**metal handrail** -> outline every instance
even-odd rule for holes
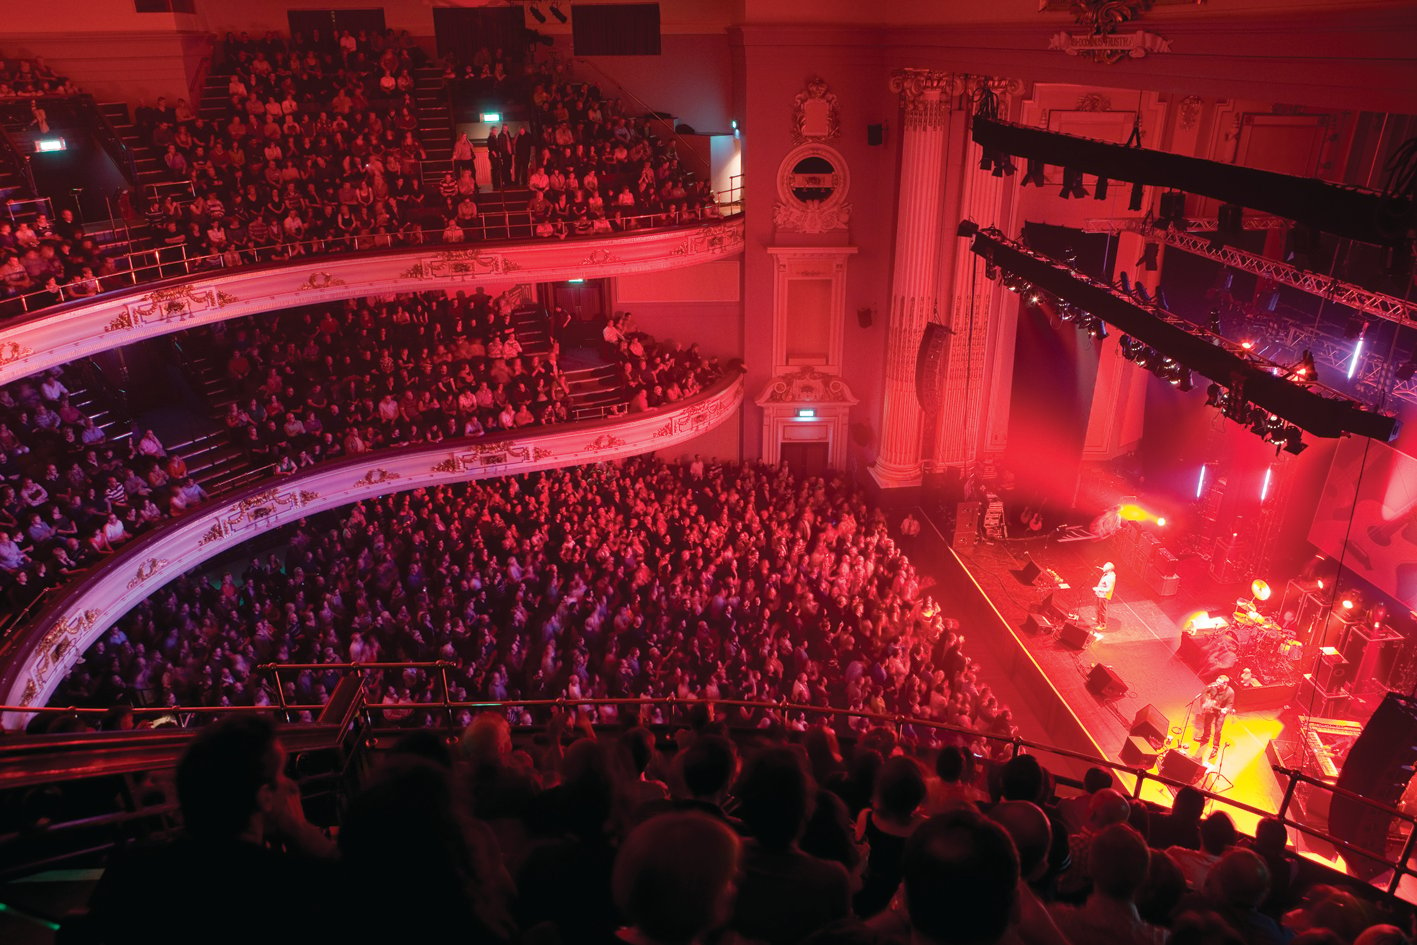
[[[93,295],[68,295],[66,285],[60,285],[60,301],[51,301],[52,294],[42,289],[0,299],[0,318],[17,303],[21,314],[35,314],[68,302],[97,298],[109,292],[119,291],[144,283],[191,274],[195,271],[226,268],[222,254],[189,255],[184,244],[177,247],[154,247],[125,253],[131,268],[107,275],[94,277],[100,291]],[[447,247],[528,241],[538,242],[551,237],[535,237],[533,222],[512,224],[510,211],[505,211],[499,228],[507,231],[507,236],[466,239],[458,243],[442,242],[442,229],[419,227],[418,231],[426,247]],[[566,240],[601,240],[627,234],[695,227],[713,220],[700,217],[665,225],[655,223],[662,213],[607,218],[623,226],[609,233],[567,233]],[[314,239],[266,244],[256,247],[241,247],[241,253],[260,256],[300,246],[303,257],[318,258],[337,257],[379,247],[364,247],[331,251],[325,248],[330,239]],[[392,247],[412,247],[420,244],[407,243],[399,232],[384,234]],[[152,257],[153,263],[135,267],[131,266],[132,259],[145,256]],[[180,251],[180,259],[164,259],[163,254]],[[513,226],[528,230],[525,235],[511,233]],[[627,229],[622,225],[627,221],[637,224]],[[489,228],[487,224],[480,224],[484,232]],[[729,214],[718,219],[727,219],[736,214]]]
[[[37,194],[37,190],[30,156],[19,146],[4,124],[0,122],[0,154],[6,155],[25,184],[27,192],[31,196]]]
[[[121,166],[125,178],[131,186],[136,186],[138,182],[138,172],[135,157],[124,139],[100,108],[93,95],[83,94],[77,98],[85,107],[99,133],[98,137],[103,148]]]

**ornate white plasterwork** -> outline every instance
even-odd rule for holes
[[[800,144],[805,142],[836,138],[840,133],[840,116],[837,96],[829,90],[826,82],[819,76],[814,75],[807,80],[805,88],[797,94],[794,100],[792,133],[794,142]]]
[[[198,273],[160,286],[142,286],[97,297],[0,326],[0,385],[55,366],[137,341],[189,328],[303,304],[398,292],[417,291],[480,284],[491,290],[506,290],[517,284],[558,281],[593,274],[598,277],[672,270],[739,253],[745,242],[742,216],[700,225],[571,241],[532,241],[491,246],[423,247],[308,258],[300,261]]]
[[[612,419],[545,427],[528,434],[513,433],[450,444],[385,451],[318,465],[275,485],[265,483],[199,509],[139,538],[67,588],[27,626],[18,629],[0,672],[0,695],[8,705],[43,706],[80,655],[135,604],[160,589],[173,578],[261,534],[313,514],[373,496],[456,482],[618,459],[673,447],[712,429],[735,414],[743,399],[743,374],[736,370],[701,394],[673,406]],[[22,725],[25,718],[12,716],[4,720],[7,726]]]
[[[810,143],[795,148],[784,157],[777,174],[777,189],[779,200],[775,203],[773,213],[774,223],[778,228],[802,233],[815,234],[847,228],[852,208],[846,198],[850,187],[850,173],[844,158],[834,148],[818,143]]]
[[[811,366],[805,366],[797,370],[781,374],[771,379],[755,402],[762,407],[771,404],[828,404],[852,406],[859,402],[846,383],[840,376],[819,370]]]

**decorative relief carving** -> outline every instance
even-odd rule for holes
[[[531,447],[503,441],[499,442],[473,444],[430,467],[430,472],[437,474],[461,473],[471,469],[482,469],[492,466],[503,466],[536,462],[553,455],[553,450],[539,446]]]
[[[195,284],[158,289],[148,293],[140,299],[125,306],[122,313],[113,319],[105,328],[105,333],[132,328],[140,324],[155,323],[183,322],[203,312],[220,309],[238,300],[235,296],[215,288],[204,288]]]
[[[584,446],[582,451],[595,453],[604,451],[614,449],[625,444],[624,440],[610,433],[604,433]]]
[[[590,253],[581,261],[581,265],[592,266],[599,265],[603,265],[620,262],[622,258],[605,248],[598,248]]]
[[[797,94],[794,100],[792,132],[794,143],[801,144],[807,141],[823,140],[838,137],[840,133],[840,120],[837,96],[830,91],[825,81],[818,76],[812,76],[807,80],[805,88]]]
[[[1071,56],[1080,56],[1102,64],[1114,64],[1128,58],[1137,59],[1143,58],[1150,53],[1166,53],[1171,51],[1171,42],[1160,36],[1142,30],[1131,33],[1119,33],[1103,36],[1097,36],[1059,32],[1050,37],[1048,49],[1056,51],[1062,51]]]
[[[139,564],[134,578],[128,582],[127,587],[131,591],[167,567],[169,563],[168,559],[159,559],[155,557],[151,557]]]
[[[10,341],[0,343],[0,365],[5,365],[19,361],[33,354],[33,349],[16,342]]]
[[[659,438],[684,434],[693,434],[710,425],[731,406],[716,400],[705,403],[694,409],[677,415],[655,431],[653,438]]]
[[[701,254],[724,254],[738,251],[743,246],[742,229],[736,225],[725,223],[703,225],[699,228],[682,243],[670,251],[669,256],[679,256]]]
[[[302,507],[319,498],[319,493],[310,490],[294,489],[284,490],[272,487],[242,500],[217,520],[198,542],[199,547],[224,538],[236,531],[258,525],[276,513]]]
[[[780,228],[808,234],[817,234],[829,231],[847,228],[852,208],[850,203],[841,203],[830,206],[809,206],[805,208],[794,207],[778,202],[774,204],[773,216],[774,224]]]
[[[757,404],[778,403],[833,403],[851,405],[858,403],[847,384],[839,376],[821,371],[811,366],[804,366],[798,370],[774,377],[757,400]]]
[[[371,486],[402,478],[401,474],[380,468],[376,468],[368,471],[359,479],[355,481],[354,486]]]
[[[1196,95],[1190,95],[1180,100],[1179,123],[1182,130],[1191,130],[1196,126],[1202,109],[1203,99]]]
[[[56,621],[40,640],[36,648],[38,655],[30,674],[31,680],[37,686],[43,684],[80,637],[98,620],[99,612],[92,609],[86,609],[75,615]],[[26,695],[31,696],[30,688],[26,686]]]
[[[346,281],[327,272],[314,272],[309,275],[306,281],[296,288],[295,292],[303,292],[347,285]]]
[[[521,266],[501,254],[486,252],[480,249],[447,250],[420,261],[401,273],[401,279],[445,279],[451,277],[493,275],[508,273],[520,270]]]
[[[942,127],[951,111],[953,94],[960,90],[960,75],[937,70],[912,68],[894,71],[890,80],[890,90],[898,94],[903,109],[907,128],[935,128]]]
[[[1080,97],[1076,105],[1076,110],[1086,112],[1102,112],[1111,110],[1111,102],[1110,98],[1099,93],[1087,93]]]

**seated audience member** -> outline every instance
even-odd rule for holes
[[[791,945],[832,922],[846,918],[851,912],[850,882],[844,866],[802,852],[797,845],[805,829],[815,790],[797,752],[786,746],[764,750],[749,763],[735,792],[739,802],[738,813],[750,837],[744,843],[738,894],[732,927],[746,938],[774,945]]]
[[[930,782],[929,803],[932,812],[940,813],[949,808],[966,804],[977,804],[984,799],[983,793],[974,785],[975,775],[975,757],[966,749],[956,745],[947,745],[941,749],[936,758],[935,768],[936,778]]]
[[[1205,879],[1204,895],[1228,924],[1243,938],[1247,945],[1288,945],[1295,932],[1285,928],[1259,910],[1268,893],[1270,881],[1269,872],[1264,860],[1252,850],[1234,847],[1220,857]],[[1204,828],[1209,826],[1209,819],[1203,828],[1203,845],[1210,843],[1204,835]]]
[[[1273,818],[1264,818],[1258,823],[1251,848],[1265,860],[1270,872],[1270,891],[1261,908],[1266,914],[1278,919],[1291,907],[1291,891],[1299,873],[1299,858],[1288,851],[1288,838],[1287,829],[1281,820]]]
[[[932,817],[913,832],[905,849],[902,869],[906,908],[912,940],[927,945],[993,945],[1007,941],[1018,916],[1019,859],[1008,833],[976,812],[960,809]]]
[[[332,852],[327,838],[302,815],[298,788],[284,774],[285,754],[273,725],[254,716],[237,716],[214,723],[197,734],[177,767],[176,785],[183,823],[182,835],[174,842],[117,853],[93,893],[90,920],[102,941],[113,943],[308,941],[317,934],[316,911],[329,895],[331,878],[322,860]]]
[[[1136,898],[1147,877],[1150,856],[1146,842],[1137,831],[1124,823],[1115,823],[1097,832],[1088,846],[1086,854],[1093,889],[1082,906],[1057,905],[1052,914],[1070,945],[1165,945],[1166,930],[1143,921],[1137,911]]]
[[[1183,786],[1177,793],[1171,809],[1167,815],[1152,819],[1148,843],[1155,849],[1165,849],[1171,847],[1180,847],[1191,850],[1200,850],[1200,823],[1206,803],[1204,794],[1192,786]]]
[[[633,828],[617,854],[611,881],[614,903],[629,925],[624,940],[642,945],[694,945],[732,916],[740,844],[736,834],[717,818],[694,812],[660,814]]]
[[[1048,858],[1052,836],[1052,827],[1045,813],[1034,803],[1023,801],[1005,801],[992,807],[986,816],[1003,827],[1013,841],[1020,860],[1018,937],[1024,945],[1075,945],[1064,938],[1040,894],[1049,869]]]
[[[1200,826],[1201,840],[1201,850],[1192,850],[1179,846],[1170,847],[1166,850],[1178,864],[1192,889],[1200,889],[1204,887],[1207,875],[1225,852],[1235,844],[1238,835],[1230,816],[1222,811],[1215,811]]]
[[[903,854],[909,837],[921,820],[919,809],[926,796],[924,777],[918,762],[904,755],[887,759],[878,776],[871,807],[863,811],[857,821],[857,840],[870,845],[862,889],[853,898],[857,916],[868,918],[883,910],[890,902],[900,883]]]
[[[1081,831],[1086,823],[1090,798],[1101,789],[1114,787],[1114,779],[1108,770],[1096,767],[1089,767],[1085,773],[1083,781],[1084,793],[1060,800],[1057,805],[1060,817],[1064,826],[1071,835]]]

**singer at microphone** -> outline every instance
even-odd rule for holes
[[[1116,576],[1113,563],[1109,561],[1101,566],[1102,575],[1098,583],[1092,590],[1097,600],[1096,611],[1096,631],[1102,632],[1107,630],[1107,616],[1108,604],[1114,593],[1116,582]]]

